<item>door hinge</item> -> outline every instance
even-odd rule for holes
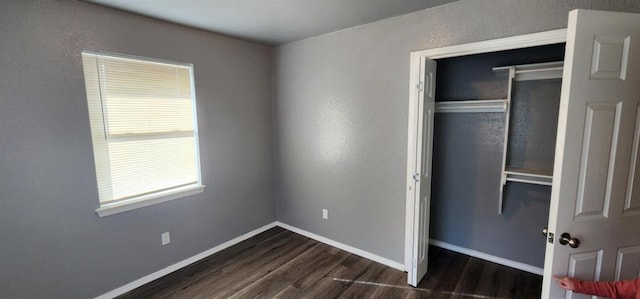
[[[554,234],[552,232],[548,232],[547,237],[548,243],[553,244],[554,242]]]
[[[415,173],[413,176],[414,181],[417,182],[420,180],[420,175],[419,173]]]
[[[417,84],[416,88],[420,91],[424,90],[424,83],[425,82],[421,81]]]

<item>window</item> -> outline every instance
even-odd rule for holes
[[[204,188],[200,177],[195,100],[192,65],[97,52],[82,51],[82,55],[94,153],[100,207],[96,210],[101,217],[201,192]]]

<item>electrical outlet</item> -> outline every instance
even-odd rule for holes
[[[163,246],[169,244],[170,242],[170,233],[168,232],[166,232],[161,234],[161,238],[162,244]]]
[[[328,210],[326,209],[322,209],[322,215],[323,219],[328,219]]]

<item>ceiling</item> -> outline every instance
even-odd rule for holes
[[[84,0],[86,1],[172,22],[270,45],[278,45],[359,25],[428,8],[456,1],[457,0],[135,0]]]

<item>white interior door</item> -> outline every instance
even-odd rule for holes
[[[570,276],[590,280],[607,280],[630,279],[638,276],[640,267],[640,168],[638,157],[638,143],[640,135],[640,15],[635,14],[580,10],[573,10],[569,15],[566,53],[562,87],[559,122],[549,222],[549,231],[554,235],[549,235],[547,244],[542,298],[589,298],[586,296],[565,292],[552,281],[552,276]],[[575,248],[561,244],[565,232],[565,240],[573,240]]]
[[[420,57],[420,81],[418,84],[419,99],[418,103],[415,154],[416,155],[413,175],[414,181],[414,204],[413,227],[412,231],[413,235],[412,257],[411,268],[408,272],[408,283],[413,286],[417,285],[427,272],[428,260],[429,223],[431,190],[431,172],[433,144],[433,133],[435,97],[435,80],[436,62],[424,57]]]

